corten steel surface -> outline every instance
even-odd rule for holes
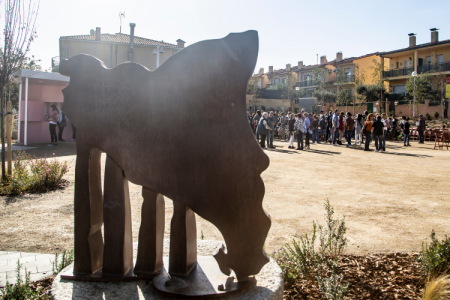
[[[131,212],[128,181],[125,177],[121,168],[116,164],[112,158],[108,155],[106,159],[105,167],[103,212],[104,220],[104,246],[103,267],[102,272],[104,276],[123,276],[128,274],[133,271],[133,248]]]
[[[103,256],[103,241],[101,229],[103,221],[103,204],[101,184],[101,167],[100,163],[101,155],[101,151],[88,145],[80,140],[77,144],[77,156],[75,173],[74,220],[75,241],[74,254],[74,274],[81,275],[94,273],[102,268]]]
[[[258,36],[256,30],[242,33],[229,35],[223,39],[203,41],[192,45],[178,52],[153,72],[135,63],[124,63],[112,69],[107,69],[100,60],[88,55],[78,55],[60,63],[60,73],[70,76],[70,84],[64,90],[64,111],[77,128],[77,143],[84,143],[83,148],[95,148],[107,153],[122,170],[129,181],[166,196],[190,209],[216,226],[222,234],[227,246],[227,253],[221,252],[216,256],[221,270],[228,274],[231,268],[240,280],[258,273],[269,260],[262,248],[271,224],[269,216],[263,210],[264,185],[260,175],[269,166],[269,160],[255,140],[246,117],[246,91],[247,83],[254,70],[258,52]],[[76,238],[75,247],[83,250],[84,255],[75,255],[76,264],[91,266],[97,256],[87,257],[86,242]],[[86,239],[92,224],[76,216],[75,235]],[[89,215],[89,197],[77,193],[74,202],[86,208],[83,212],[84,219]],[[87,173],[86,153],[80,160],[84,167],[77,166],[77,171]],[[91,209],[92,215],[102,213]],[[77,186],[76,191],[88,189]]]
[[[199,256],[197,264],[188,276],[179,276],[169,275],[164,268],[162,273],[153,279],[153,286],[159,291],[172,297],[193,298],[199,297],[208,299],[213,298],[219,298],[238,293],[244,292],[253,286],[256,282],[255,277],[250,277],[243,281],[239,282],[233,277],[225,276],[220,272],[216,262],[213,257]],[[168,263],[170,268],[171,263],[170,259]]]
[[[139,233],[139,241],[137,255],[136,265],[133,272],[140,275],[151,275],[157,273],[159,273],[163,265],[163,247],[164,237],[165,215],[165,205],[163,195],[157,193],[147,188],[142,188],[142,195],[144,200],[141,213],[141,225]]]
[[[180,203],[174,202],[174,210],[171,222],[169,261],[170,259],[169,274],[172,275],[186,275],[196,266],[197,260],[197,235],[195,214],[191,209]]]

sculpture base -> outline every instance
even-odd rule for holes
[[[106,277],[108,282],[103,281],[96,282],[88,281],[68,280],[61,278],[61,274],[66,274],[73,270],[73,264],[66,268],[54,278],[51,291],[53,300],[66,300],[97,299],[120,300],[126,299],[135,300],[141,300],[148,299],[163,300],[174,299],[176,296],[161,293],[153,287],[152,279],[147,279],[127,281],[122,280],[113,282],[114,277]],[[258,300],[283,300],[283,275],[281,270],[277,263],[271,259],[255,277],[255,284],[250,285],[250,287],[234,295],[227,296],[227,300],[249,299]],[[223,244],[219,241],[203,240],[197,240],[198,257],[199,261],[203,260],[200,256],[206,256],[215,262],[215,259],[211,257],[215,250]],[[169,252],[169,239],[164,239],[164,255],[168,256]],[[219,283],[224,285],[225,289],[227,276],[221,274],[226,280]],[[165,270],[167,270],[167,258],[165,258]],[[203,268],[202,262],[199,267]],[[135,243],[135,250],[137,247],[137,243]],[[185,299],[186,296],[179,296]]]
[[[73,273],[73,268],[62,272],[58,275],[60,275],[61,279],[68,280],[82,281],[99,282],[120,282],[146,280],[150,280],[161,273],[161,271],[150,274],[140,275],[134,274],[132,270],[130,273],[123,276],[103,276],[102,272],[101,270],[93,274],[83,275],[78,275]]]
[[[224,275],[220,270],[214,257],[206,256],[199,256],[197,266],[194,267],[189,274],[185,276],[176,275],[170,276],[164,268],[162,273],[153,279],[153,286],[160,292],[169,296],[179,296],[192,298],[199,297],[218,298],[243,292],[254,286],[256,280],[252,276],[249,280],[242,282],[238,282],[234,277]],[[167,266],[166,258],[164,262]]]

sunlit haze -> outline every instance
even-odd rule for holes
[[[123,21],[122,32],[129,33],[129,23],[136,23],[136,35],[143,37],[176,44],[177,38],[186,41],[186,46],[205,39],[221,38],[232,32],[240,32],[252,29],[259,31],[260,48],[256,71],[263,66],[267,72],[269,64],[275,69],[284,68],[288,62],[295,66],[300,59],[307,65],[316,63],[317,55],[326,55],[328,60],[334,59],[337,51],[342,51],[344,57],[358,56],[378,51],[387,51],[409,46],[407,33],[417,33],[417,44],[430,42],[430,28],[439,28],[439,40],[450,39],[450,24],[445,16],[450,8],[450,1],[446,0],[427,2],[417,0],[411,1],[302,1],[239,1],[235,0],[221,1],[189,0],[155,1],[41,0],[38,21],[38,38],[32,45],[30,54],[42,60],[43,69],[50,67],[52,56],[59,56],[58,41],[60,36],[87,34],[96,27],[101,27],[102,33],[119,33],[119,11],[125,11],[126,16]],[[1,15],[5,14],[2,7]]]

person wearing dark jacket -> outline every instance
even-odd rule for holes
[[[293,143],[294,139],[295,130],[295,126],[294,126],[296,121],[293,113],[292,113],[288,122],[289,138],[289,144],[288,148],[293,149],[295,148]]]
[[[402,122],[403,133],[404,137],[403,136],[404,142],[404,146],[411,146],[409,142],[410,138],[410,129],[409,118],[407,118],[404,116],[402,116],[403,121]]]
[[[382,116],[378,115],[376,120],[372,125],[372,132],[375,138],[375,144],[376,150],[373,152],[378,152],[382,153],[383,151],[384,146],[383,145],[384,129],[384,125],[382,121],[381,122],[381,117]]]
[[[420,115],[419,116],[419,125],[417,129],[418,130],[419,138],[419,144],[424,144],[424,133],[426,125],[425,124],[425,119],[424,119],[422,114]]]
[[[265,141],[267,136],[272,129],[269,126],[268,121],[267,123],[268,113],[266,112],[264,112],[258,124],[257,132],[260,136],[261,140],[260,144],[263,149],[267,149],[265,145]]]
[[[351,145],[351,138],[355,128],[355,123],[350,112],[347,112],[347,117],[345,120],[345,138],[347,141],[347,147],[350,147]]]

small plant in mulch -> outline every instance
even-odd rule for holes
[[[55,257],[52,268],[53,274],[55,275],[59,273],[65,268],[71,264],[74,260],[74,253],[73,249],[68,251],[64,250],[62,254],[61,255],[61,260],[59,263],[59,254],[55,252]]]
[[[426,275],[422,263],[424,254],[400,253],[365,255],[344,255],[343,252],[347,243],[345,235],[347,229],[344,217],[334,219],[334,210],[327,199],[325,203],[325,226],[318,225],[314,221],[312,234],[302,236],[298,239],[286,244],[282,249],[273,255],[283,271],[285,280],[284,293],[284,299],[325,299],[330,300],[353,299],[422,299]],[[435,243],[428,247],[427,253],[436,253],[436,248],[442,249],[438,253],[445,255],[446,244],[443,240],[439,248]],[[429,285],[429,295],[435,295],[437,289],[433,285]],[[439,291],[445,291],[445,286],[441,282]],[[423,298],[428,300],[446,299],[448,298]],[[427,260],[436,264],[437,258]]]
[[[0,184],[0,195],[19,195],[27,192],[34,193],[40,193],[45,192],[66,186],[70,183],[62,178],[65,173],[67,173],[69,168],[66,162],[58,162],[55,157],[51,158],[37,158],[28,154],[23,151],[20,151],[15,154],[15,158],[12,175],[8,177],[6,181]]]
[[[37,282],[30,282],[30,272],[25,271],[25,282],[22,278],[20,271],[22,267],[18,260],[16,271],[16,283],[11,286],[7,280],[4,287],[0,289],[0,299],[5,300],[17,300],[40,299],[50,299],[49,292],[53,279],[51,279],[50,284],[44,284]]]

